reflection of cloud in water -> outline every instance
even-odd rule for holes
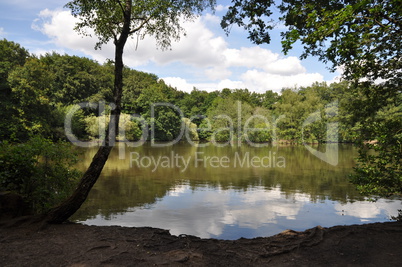
[[[170,190],[168,193],[169,196],[180,196],[180,194],[184,193],[188,188],[189,187],[184,184],[179,184],[181,185],[178,185],[171,189]]]
[[[149,210],[137,210],[131,213],[127,213],[122,216],[119,215],[114,219],[113,224],[128,226],[148,226],[169,229],[171,233],[175,235],[183,234],[189,234],[204,237],[217,236],[221,235],[225,224],[220,219],[224,213],[230,200],[229,194],[215,192],[206,190],[202,191],[193,192],[188,185],[185,189],[175,190],[173,196],[170,194],[154,205],[153,209]]]
[[[323,226],[332,226],[338,224],[350,224],[369,221],[386,221],[400,206],[400,201],[389,203],[381,199],[377,203],[365,202],[348,203],[343,205],[332,201],[325,201],[321,203],[311,203],[309,195],[297,193],[285,196],[278,187],[268,190],[258,187],[250,188],[246,191],[237,191],[233,189],[225,190],[218,188],[201,187],[195,189],[186,184],[181,184],[172,189],[167,195],[148,209],[137,209],[133,211],[113,216],[112,221],[107,221],[99,216],[94,219],[85,221],[86,224],[105,225],[138,226],[147,226],[168,229],[173,235],[190,234],[205,238],[222,236],[233,239],[240,238],[246,231],[248,236],[253,235],[272,235],[286,229],[302,230],[313,227],[319,224]],[[232,231],[229,235],[226,231]]]
[[[246,227],[256,229],[263,224],[272,223],[277,223],[277,217],[283,217],[289,220],[295,220],[297,215],[304,204],[307,198],[300,194],[295,194],[292,199],[285,199],[279,188],[275,188],[269,191],[255,190],[240,195],[241,204],[230,208],[231,210],[227,214],[225,222],[232,220],[231,224],[237,224],[241,227]]]
[[[365,222],[369,221],[374,218],[381,216],[381,215],[386,218],[397,215],[397,210],[401,208],[401,204],[402,204],[400,200],[392,201],[387,201],[383,199],[379,199],[379,200],[375,202],[361,201],[350,203],[343,204],[337,203],[334,206],[337,214],[347,216],[352,216],[360,219],[361,222]]]

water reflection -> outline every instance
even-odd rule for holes
[[[402,202],[380,200],[375,203],[366,202],[348,182],[347,176],[354,164],[355,150],[350,145],[341,145],[339,151],[339,165],[334,167],[313,156],[302,147],[289,146],[284,147],[253,148],[248,146],[214,147],[196,147],[183,144],[173,146],[153,148],[148,145],[136,148],[125,149],[125,159],[119,159],[118,148],[114,150],[99,180],[91,192],[87,201],[73,219],[89,224],[102,225],[147,226],[169,229],[172,234],[190,234],[205,238],[212,237],[226,239],[236,239],[242,237],[270,236],[287,229],[302,230],[319,225],[328,226],[389,220],[390,215],[395,215]],[[236,158],[246,155],[262,158],[274,155],[286,159],[286,167],[281,167],[240,164],[217,168],[209,165],[200,164],[196,167],[196,152],[206,157],[228,158],[225,162],[235,162]],[[183,171],[183,167],[173,164],[169,166],[154,168],[133,164],[129,155],[134,152],[143,157],[169,157],[173,154],[189,158],[189,167]],[[80,167],[85,169],[96,149],[85,151]]]

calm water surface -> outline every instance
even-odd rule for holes
[[[247,145],[219,147],[210,145],[206,147],[194,146],[185,143],[164,147],[151,147],[150,143],[133,149],[120,144],[113,150],[101,176],[84,204],[72,219],[90,225],[147,226],[168,229],[173,235],[188,234],[206,238],[233,239],[273,235],[287,229],[303,230],[320,225],[326,227],[337,225],[345,225],[389,221],[391,216],[396,214],[402,203],[400,199],[389,200],[381,199],[374,203],[367,201],[356,192],[353,185],[348,183],[348,175],[352,170],[358,152],[350,145],[331,145],[334,153],[329,156],[338,158],[338,164],[333,166],[321,160],[301,146],[272,146],[256,148]],[[79,167],[83,170],[87,168],[97,148],[84,149]],[[324,153],[326,147],[314,147]]]

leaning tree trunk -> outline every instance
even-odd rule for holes
[[[52,209],[46,216],[45,220],[49,223],[61,223],[65,221],[75,213],[79,209],[86,199],[91,189],[98,179],[107,160],[111,150],[114,144],[118,129],[119,119],[121,111],[121,102],[123,83],[123,50],[129,34],[130,18],[129,14],[131,13],[131,5],[126,9],[125,25],[119,39],[115,41],[115,63],[114,96],[114,101],[115,107],[111,112],[111,118],[106,131],[105,139],[101,146],[93,158],[89,167],[83,176],[79,184],[71,196],[58,206]]]
[[[89,167],[83,176],[79,184],[73,194],[66,200],[60,205],[53,209],[48,213],[46,217],[46,221],[50,223],[61,223],[65,221],[75,213],[79,209],[86,199],[91,189],[99,177],[102,170],[107,160],[109,155],[112,148],[111,146],[101,146],[98,151],[93,158],[91,163]]]

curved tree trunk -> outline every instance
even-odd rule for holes
[[[131,11],[132,7],[131,0],[129,0],[124,3],[126,3],[124,15],[124,25],[120,37],[114,41],[115,47],[114,96],[114,101],[115,107],[111,112],[111,116],[109,124],[106,130],[105,140],[93,158],[89,167],[83,176],[79,184],[71,196],[61,204],[53,209],[46,215],[45,220],[49,223],[61,223],[65,221],[75,213],[79,209],[86,199],[91,189],[98,179],[109,156],[111,149],[113,148],[118,131],[118,127],[121,110],[121,103],[123,84],[123,53],[125,44],[130,33],[130,29]]]
[[[53,209],[47,214],[46,221],[50,223],[61,223],[65,221],[75,213],[79,209],[86,199],[90,191],[97,180],[98,179],[111,151],[112,147],[110,146],[101,146],[98,151],[95,155],[89,167],[83,176],[79,184],[73,194],[66,200],[60,205]]]

